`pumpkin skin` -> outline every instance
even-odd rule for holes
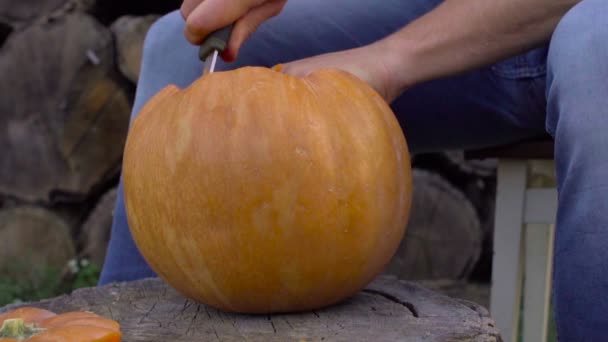
[[[102,342],[119,342],[121,339],[121,333],[113,330],[96,326],[80,325],[67,325],[67,326],[51,328],[24,341],[33,342]]]
[[[40,327],[49,329],[54,328],[70,326],[80,326],[97,327],[116,331],[120,331],[120,325],[115,321],[101,317],[91,312],[86,312],[77,311],[73,312],[69,312],[54,316],[43,320],[38,323]]]
[[[115,321],[105,318],[90,312],[80,312],[78,311],[59,314],[46,310],[32,307],[22,307],[7,313],[0,315],[0,326],[5,326],[7,330],[9,324],[13,329],[9,329],[12,331],[19,330],[21,333],[18,337],[14,336],[4,338],[0,337],[0,342],[12,342],[16,341],[39,342],[119,342],[122,336],[119,323]],[[1,330],[0,331],[0,336],[4,336],[7,331]],[[5,322],[11,322],[7,325],[4,325]]]
[[[51,318],[57,316],[56,313],[52,312],[48,310],[31,307],[22,307],[11,311],[4,314],[0,314],[0,326],[5,320],[9,319],[18,318],[23,319],[24,323],[28,324],[35,323],[37,324],[46,319]]]
[[[270,313],[308,311],[334,304],[354,295],[378,275],[394,254],[405,232],[411,201],[411,166],[406,140],[390,107],[372,88],[354,76],[338,70],[321,70],[301,79],[267,68],[247,67],[204,75],[184,90],[171,85],[162,90],[147,103],[133,122],[126,143],[123,162],[123,183],[128,222],[136,245],[152,269],[170,285],[187,297],[225,311],[244,313]]]

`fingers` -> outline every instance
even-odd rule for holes
[[[201,43],[208,34],[216,30],[231,24],[235,22],[247,13],[250,9],[262,4],[266,0],[204,0],[190,12],[186,20],[186,25],[185,34],[188,41],[197,45]]]
[[[227,25],[234,24],[232,35],[227,48],[221,56],[227,61],[233,61],[236,57],[241,46],[264,21],[279,14],[285,5],[287,0],[184,0],[180,9],[182,15],[186,21],[185,35],[187,40],[191,43],[197,45],[201,44],[208,34]]]
[[[241,46],[261,24],[270,18],[279,14],[282,10],[286,3],[286,0],[272,0],[252,9],[248,12],[235,24],[229,44],[224,58],[230,61],[235,60]]]
[[[180,12],[182,17],[186,20],[192,12],[200,3],[204,1],[205,0],[184,0],[180,8]]]

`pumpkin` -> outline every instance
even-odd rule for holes
[[[202,76],[184,90],[170,84],[149,100],[132,123],[126,142],[123,163],[124,191],[128,222],[136,245],[151,268],[170,285],[185,296],[224,311],[244,313],[272,313],[306,311],[335,304],[354,295],[378,275],[394,254],[405,232],[411,201],[411,164],[405,137],[390,107],[371,87],[351,74],[331,69],[317,71],[305,77],[296,77],[280,72],[280,68],[247,67]]]
[[[122,336],[119,323],[90,312],[78,311],[57,314],[51,311],[32,307],[22,307],[4,314],[0,315],[0,342],[22,341],[35,342],[119,342]]]

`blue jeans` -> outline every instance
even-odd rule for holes
[[[555,251],[554,298],[559,337],[564,341],[598,341],[608,339],[608,150],[608,4],[607,0],[583,0],[562,19],[549,44],[499,63],[463,74],[420,84],[405,93],[392,104],[413,153],[479,147],[505,143],[549,133],[554,137],[559,196]],[[218,70],[226,70],[248,65],[268,66],[309,56],[365,45],[385,36],[432,9],[440,0],[386,0],[380,1],[346,0],[290,0],[282,14],[265,23],[242,48],[238,62],[231,64],[219,63]],[[197,57],[197,48],[188,44],[183,35],[184,23],[177,11],[161,18],[152,26],[145,41],[143,61],[133,112],[134,117],[149,98],[170,82],[184,88],[201,75],[202,64]],[[100,283],[133,280],[155,275],[140,255],[131,237],[126,218],[121,183],[107,256]]]

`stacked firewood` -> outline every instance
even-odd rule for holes
[[[180,6],[178,1],[116,2],[97,0],[33,0],[29,1],[5,1],[0,3],[0,64],[2,100],[0,104],[0,154],[0,270],[15,265],[33,265],[61,268],[76,257],[85,257],[99,265],[103,262],[120,169],[123,146],[126,136],[145,32],[157,17]]]
[[[180,1],[32,0],[28,1],[5,1],[0,3],[0,90],[2,97],[0,104],[0,222],[0,268],[16,259],[34,264],[47,263],[60,267],[76,257],[85,257],[98,265],[102,264],[109,235],[122,155],[141,58],[144,37],[151,24],[160,16],[179,7]],[[484,168],[465,166],[465,161],[446,163],[446,153],[439,163],[422,163],[415,173],[414,206],[408,232],[393,262],[386,270],[408,279],[433,278],[468,278],[479,264],[489,232],[484,228],[491,215],[491,191],[480,190],[479,182],[491,181],[494,170],[479,172]]]

